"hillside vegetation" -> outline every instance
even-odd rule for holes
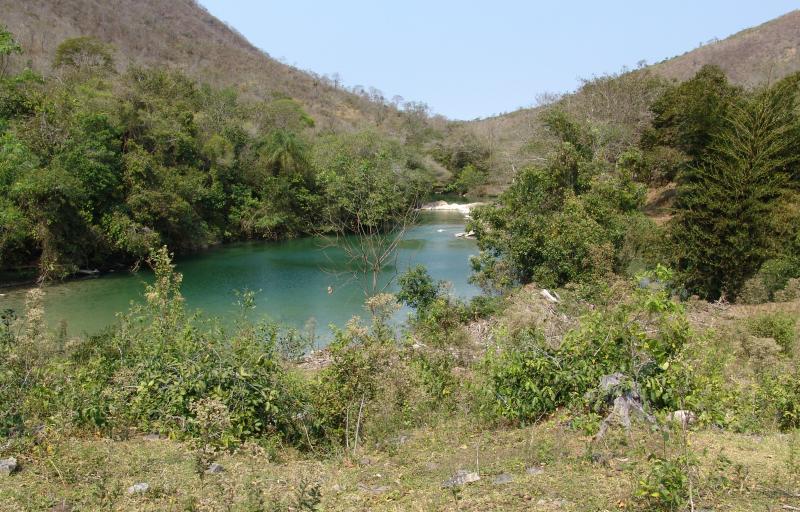
[[[404,112],[396,136],[374,128],[359,130],[317,130],[317,122],[297,99],[276,93],[263,100],[248,99],[230,88],[216,88],[170,68],[132,65],[118,72],[115,49],[87,35],[62,41],[51,57],[55,72],[46,76],[19,65],[27,55],[12,33],[0,28],[0,213],[0,270],[36,274],[42,279],[63,278],[81,269],[106,269],[114,265],[129,265],[145,257],[151,248],[166,243],[173,251],[184,253],[231,240],[272,239],[354,230],[353,219],[374,230],[418,205],[444,167],[434,162],[426,146],[434,135],[425,112]],[[359,217],[359,208],[378,203],[381,209]]]
[[[141,261],[155,272],[141,300],[98,335],[70,337],[64,328],[48,331],[41,300],[47,286],[30,288],[24,309],[0,311],[0,503],[13,510],[526,510],[731,511],[800,510],[800,72],[749,88],[730,80],[721,67],[706,64],[684,82],[670,81],[647,69],[589,80],[577,94],[553,99],[541,108],[521,138],[496,143],[490,123],[436,125],[421,111],[405,112],[399,137],[376,130],[314,131],[314,117],[294,98],[249,99],[158,66],[116,68],[113,51],[98,38],[68,38],[53,51],[54,75],[42,76],[14,62],[24,50],[6,30],[0,32],[0,64],[14,63],[0,79],[0,241],[5,265],[35,261],[42,276],[60,276],[88,261]],[[496,200],[472,210],[468,228],[479,240],[471,278],[485,292],[465,302],[418,265],[397,278],[398,294],[365,289],[364,314],[336,327],[328,347],[312,353],[313,336],[269,322],[253,323],[254,291],[237,293],[238,314],[228,323],[187,310],[172,253],[227,239],[323,234],[350,239],[362,252],[365,273],[380,271],[440,166],[450,174],[438,187],[460,194],[482,189],[506,164],[511,171]],[[391,321],[404,305],[410,312],[404,324]]]
[[[800,70],[800,11],[793,11],[778,18],[720,40],[711,41],[683,54],[649,66],[641,65],[636,68],[586,79],[574,93],[563,95],[546,95],[538,99],[539,105],[532,108],[521,108],[516,111],[467,123],[468,128],[494,150],[493,158],[497,164],[490,177],[492,191],[502,190],[510,181],[516,169],[532,163],[541,163],[551,146],[544,143],[548,138],[543,116],[550,105],[556,102],[580,120],[599,126],[613,124],[618,129],[633,131],[642,127],[649,117],[647,92],[641,88],[646,84],[663,78],[663,87],[674,81],[684,81],[695,75],[703,66],[714,65],[721,69],[731,83],[747,88],[752,88],[775,81]]]
[[[295,98],[316,119],[320,129],[337,128],[363,128],[391,123],[396,110],[378,91],[357,94],[344,90],[337,81],[283,64],[252,45],[233,29],[211,15],[194,0],[114,0],[110,1],[78,0],[59,1],[37,0],[26,1],[2,0],[0,4],[0,22],[10,30],[25,49],[25,61],[30,61],[32,69],[46,76],[51,70],[56,48],[66,39],[89,35],[114,48],[116,70],[122,72],[131,65],[165,67],[179,71],[193,79],[219,87],[231,88],[239,95],[249,99],[268,100],[278,95]]]

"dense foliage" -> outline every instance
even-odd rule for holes
[[[355,194],[366,191],[369,222],[382,229],[396,221],[396,212],[416,205],[429,173],[421,156],[378,133],[324,134],[314,130],[314,122],[296,100],[281,96],[262,102],[240,99],[233,90],[217,90],[166,69],[132,67],[117,76],[111,50],[97,40],[84,37],[65,41],[57,50],[54,64],[61,76],[47,79],[28,72],[0,77],[0,269],[21,269],[37,265],[41,275],[59,278],[81,268],[101,268],[146,257],[150,248],[165,244],[180,253],[231,240],[250,238],[275,239],[323,232],[334,227],[352,228],[348,207],[364,198]],[[4,31],[0,55],[5,61],[21,51],[11,35]]]
[[[629,262],[622,252],[629,230],[648,227],[640,211],[644,198],[644,187],[634,181],[630,172],[622,166],[608,163],[596,150],[597,142],[592,131],[562,111],[554,110],[547,119],[548,126],[561,142],[546,166],[526,168],[519,173],[497,204],[484,207],[475,212],[471,228],[476,231],[481,249],[490,257],[475,261],[477,280],[509,283],[515,281],[526,282],[535,281],[544,286],[560,286],[570,282],[591,280],[614,271],[624,270]],[[505,258],[507,265],[499,276],[497,257]]]
[[[749,91],[732,86],[720,69],[706,65],[690,81],[666,86],[657,80],[618,78],[614,89],[601,81],[586,83],[580,98],[591,103],[592,89],[606,88],[596,104],[577,106],[568,98],[547,107],[540,117],[553,142],[546,164],[522,168],[496,204],[477,210],[471,227],[476,231],[483,254],[475,260],[476,280],[488,289],[506,288],[513,283],[535,282],[543,286],[560,286],[570,282],[591,282],[611,273],[628,274],[664,262],[678,270],[677,278],[688,293],[711,299],[735,299],[747,287],[747,296],[771,299],[800,274],[798,199],[798,168],[796,156],[800,150],[800,120],[797,116],[798,77],[793,74],[771,85]],[[651,97],[644,129],[641,116],[597,115],[596,110],[630,96],[633,90],[639,99]],[[656,216],[659,202],[667,204],[668,221],[657,224],[647,218]],[[649,186],[654,197],[645,197]],[[665,187],[656,194],[653,187]]]

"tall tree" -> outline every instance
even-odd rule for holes
[[[798,75],[793,75],[769,88],[743,98],[731,105],[722,128],[712,139],[708,151],[699,164],[686,169],[680,176],[675,218],[672,227],[672,238],[677,266],[682,273],[685,284],[692,291],[708,298],[735,297],[746,279],[754,273],[768,256],[774,234],[771,228],[771,218],[788,181],[791,165],[797,161],[800,144],[797,128],[797,101]]]

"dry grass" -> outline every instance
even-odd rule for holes
[[[434,428],[419,428],[381,450],[368,450],[352,460],[341,458],[311,459],[289,452],[281,453],[282,461],[272,461],[255,449],[221,457],[226,472],[201,479],[194,472],[191,450],[174,441],[75,439],[52,445],[46,454],[24,462],[20,472],[0,481],[0,498],[5,510],[45,510],[65,499],[78,510],[269,510],[270,501],[291,502],[304,482],[319,484],[322,495],[321,510],[451,510],[474,511],[497,510],[550,510],[583,511],[634,509],[636,482],[648,469],[647,454],[660,451],[660,436],[637,431],[630,438],[621,433],[608,439],[603,446],[593,446],[590,438],[567,428],[557,417],[532,428],[484,430],[462,418],[448,418]],[[760,437],[705,431],[690,433],[689,443],[701,462],[697,481],[705,482],[715,475],[721,453],[742,470],[726,470],[729,486],[698,486],[697,508],[734,511],[779,510],[782,504],[800,505],[800,498],[792,497],[799,483],[787,464],[790,444],[800,439],[778,434]],[[481,480],[452,491],[440,485],[458,469],[480,472]],[[130,496],[125,489],[138,482],[149,482],[151,489],[143,495]],[[501,485],[493,482],[499,474],[511,475],[513,482]],[[542,468],[539,474],[528,474],[528,467]]]

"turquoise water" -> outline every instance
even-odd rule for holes
[[[347,259],[341,250],[324,246],[319,240],[310,238],[281,242],[251,242],[224,246],[176,260],[177,269],[184,276],[182,289],[188,308],[225,319],[237,312],[235,290],[256,290],[256,309],[252,317],[268,318],[301,329],[312,319],[316,323],[318,336],[325,337],[330,323],[342,325],[353,315],[364,315],[365,281],[346,271]],[[45,316],[51,327],[65,321],[69,335],[93,333],[114,322],[116,314],[127,310],[131,301],[140,300],[145,284],[153,279],[151,272],[142,270],[137,273],[119,273],[47,286],[45,298]],[[408,231],[397,252],[397,263],[384,271],[381,277],[384,283],[413,264],[425,264],[433,278],[451,282],[453,295],[465,298],[478,294],[478,290],[468,283],[470,255],[478,253],[474,241],[455,238],[454,234],[464,229],[464,216],[450,212],[425,212],[420,219],[420,224]],[[4,290],[5,296],[0,297],[0,309],[12,308],[21,311],[25,289]]]

